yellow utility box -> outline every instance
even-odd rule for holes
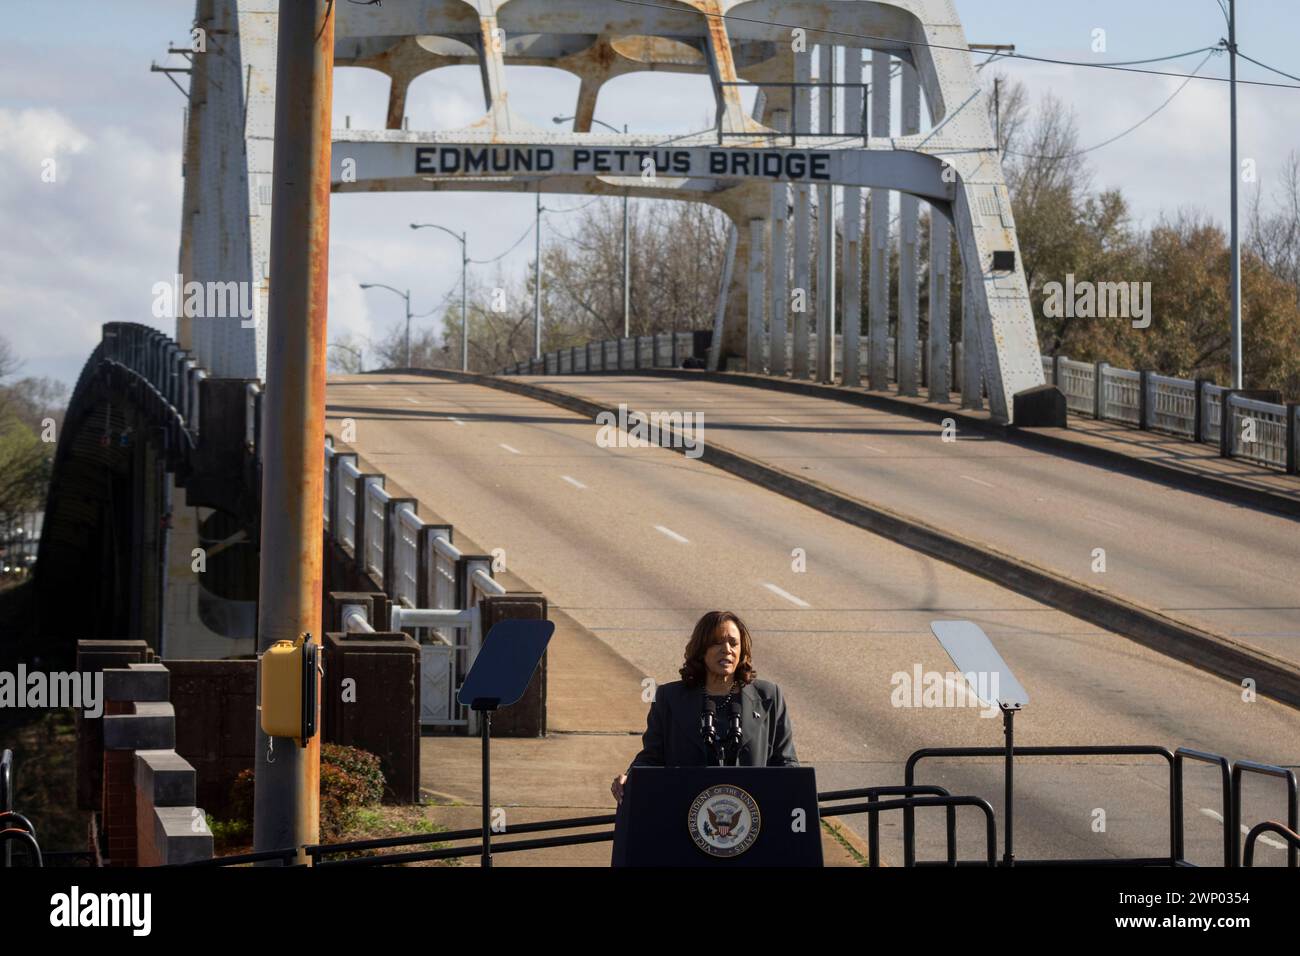
[[[303,746],[315,734],[318,709],[317,690],[318,686],[319,646],[312,641],[310,634],[305,634],[296,641],[279,641],[270,646],[261,657],[259,694],[261,728],[269,737],[295,737]]]

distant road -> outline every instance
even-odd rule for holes
[[[356,421],[355,449],[369,462],[486,548],[504,547],[508,566],[651,679],[675,680],[689,629],[702,611],[721,606],[738,612],[755,631],[758,671],[781,684],[790,702],[799,756],[817,768],[820,789],[900,783],[906,754],[925,746],[997,746],[1003,741],[1001,723],[970,710],[893,707],[893,674],[953,669],[927,628],[934,618],[966,618],[984,627],[1031,695],[1031,704],[1017,720],[1018,744],[1181,744],[1268,762],[1300,763],[1300,713],[1266,700],[1243,704],[1238,687],[677,453],[655,448],[601,448],[594,423],[545,403],[485,387],[423,377],[373,375],[332,378],[328,393],[328,423],[336,435],[343,417]],[[1017,772],[1017,848],[1021,857],[1151,855],[1167,852],[1168,779],[1162,764],[1109,758],[1100,760],[1024,760]],[[826,424],[834,410],[769,411],[791,423],[779,432],[745,426],[761,418],[763,393],[702,387],[689,404],[679,395],[667,407],[704,409],[709,434],[738,448],[737,437],[752,433],[789,454],[813,439],[801,429]],[[926,451],[930,461],[907,472],[920,482],[929,469],[933,490],[998,495],[960,474],[1006,488],[1001,462],[968,454],[998,452],[995,443],[968,443]],[[1188,844],[1193,859],[1211,862],[1221,839],[1214,774],[1196,767],[1187,782]],[[912,441],[920,455],[922,437],[858,432],[845,417],[840,455],[787,461],[787,467],[858,470],[873,452],[864,446]],[[921,780],[981,795],[1000,808],[1000,765],[931,765]],[[1245,818],[1258,820],[1282,814],[1281,792],[1250,785]],[[593,380],[570,384],[640,401],[634,390],[667,384]],[[922,856],[941,857],[941,813],[922,820]],[[977,814],[959,813],[964,857],[978,851]],[[885,817],[882,840],[895,861],[901,819]],[[1128,552],[1108,537],[1112,567],[1126,565]],[[622,688],[592,688],[592,694],[641,694],[639,683]],[[1261,861],[1276,865],[1285,855],[1266,846]],[[792,570],[795,548],[806,555],[806,571]],[[1105,812],[1105,832],[1094,830],[1098,809]],[[848,820],[865,836],[865,818]]]
[[[1048,568],[1218,634],[1233,637],[1295,662],[1300,656],[1300,522],[970,432],[945,443],[937,426],[904,416],[825,399],[715,382],[632,376],[526,377],[526,380],[612,405],[703,411],[707,435],[728,448]],[[1094,571],[1098,548],[1105,551],[1105,572]]]

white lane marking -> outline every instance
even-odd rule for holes
[[[786,420],[776,416],[771,416],[767,416],[773,421],[784,424],[791,424]]]
[[[509,452],[517,455],[522,454],[519,450],[507,444],[503,443],[499,443],[499,446]]]
[[[454,417],[450,417],[450,420],[458,426],[464,427],[466,423],[459,419]]]
[[[767,582],[762,582],[763,586],[771,592],[800,607],[805,608],[812,607],[809,603],[797,597],[774,584]]]
[[[995,488],[994,485],[985,481],[965,475],[960,475],[961,478],[989,488]]]
[[[863,447],[869,450],[881,454],[888,454],[886,451],[875,446],[863,443]]]
[[[376,386],[372,384],[366,384],[365,387],[372,390],[377,390],[377,386]]]
[[[1286,849],[1287,845],[1280,841],[1276,840],[1265,834],[1261,834],[1256,841],[1278,849]],[[1224,822],[1222,815],[1218,812],[1210,808],[1200,808],[1201,813],[1209,817],[1222,824]],[[1240,828],[1242,832],[1248,834],[1250,829],[1244,824],[1240,824]]]
[[[690,543],[688,539],[666,527],[661,525],[654,525],[655,529],[666,536],[681,543]]]
[[[562,479],[579,489],[586,489],[587,486],[573,477],[566,475],[561,475]]]
[[[408,396],[405,400],[412,404],[421,404],[420,400]]]

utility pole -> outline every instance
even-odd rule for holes
[[[1231,388],[1243,389],[1241,290],[1241,260],[1239,214],[1239,183],[1240,171],[1238,153],[1237,84],[1236,0],[1229,0],[1229,30],[1228,45],[1230,57],[1230,102],[1231,144],[1230,148],[1232,169],[1231,190],[1231,271],[1230,287],[1231,309]]]
[[[295,640],[307,632],[320,644],[322,571],[323,495],[322,447],[324,443],[332,92],[335,22],[333,0],[301,0],[281,5],[278,24],[273,199],[270,248],[272,275],[268,315],[257,648],[263,652],[278,640]],[[257,851],[299,847],[299,862],[307,862],[301,847],[319,841],[319,732],[299,746],[294,740],[267,738],[258,721],[256,728],[254,842]]]
[[[542,358],[541,339],[541,275],[542,271],[541,254],[541,215],[544,210],[541,204],[539,190],[536,195],[535,246],[536,265],[535,274],[534,331],[534,359]]]

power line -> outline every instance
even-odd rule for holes
[[[519,238],[516,242],[498,256],[487,259],[469,259],[468,261],[475,264],[490,264],[498,261],[507,255],[520,245],[533,231],[533,225],[531,224]]]
[[[413,314],[410,318],[422,318],[433,314],[446,305],[451,297],[460,286],[460,279],[458,278],[456,282],[444,296],[440,303],[425,313]]]
[[[750,17],[701,11],[702,16],[787,29],[803,29],[811,33],[862,40],[871,40],[912,47],[920,47],[970,53],[969,47],[913,41],[904,41],[894,37],[820,29]],[[1117,63],[1101,63],[1036,56],[1017,52],[1005,55],[1002,59],[1031,61],[1052,64],[1185,79],[1193,78],[1229,84],[1229,78],[1144,69]],[[682,12],[680,7],[646,0],[615,0],[621,3]],[[1240,79],[1236,83],[1256,86],[1300,90],[1300,85]],[[1177,58],[1186,54],[1169,57],[1154,58],[1150,62]]]
[[[1237,55],[1242,58],[1273,73],[1295,80],[1300,81],[1300,77],[1290,74],[1278,69],[1274,68],[1243,53],[1238,48]],[[1242,83],[1247,81],[1238,81]]]
[[[1005,149],[1005,153],[1019,158],[1061,160],[1086,154],[1100,149],[1111,144],[1128,135],[1147,123],[1166,108],[1185,88],[1216,52],[1221,52],[1221,48],[1216,47],[1211,50],[1196,68],[1196,69],[1157,109],[1129,128],[1113,137],[1093,146],[1080,150],[1055,156],[1038,156]]]

